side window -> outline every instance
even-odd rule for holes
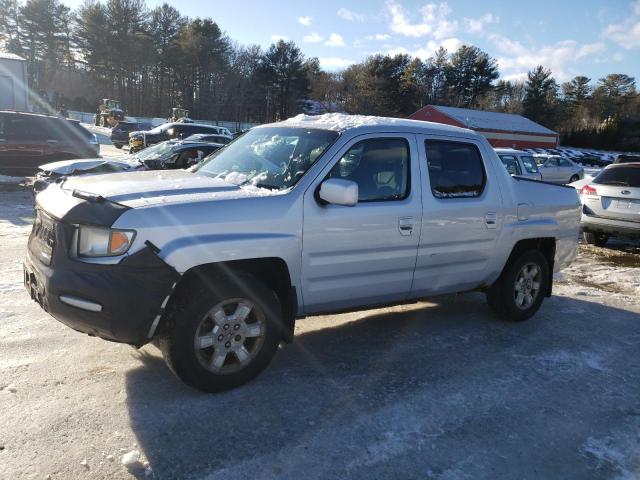
[[[529,156],[521,156],[520,158],[525,169],[528,173],[538,173],[539,171],[533,157]]]
[[[514,156],[510,155],[501,155],[500,158],[503,164],[507,170],[510,175],[520,175],[520,169],[517,160]]]
[[[559,159],[560,165],[562,167],[572,167],[572,163],[565,159]]]
[[[546,161],[545,166],[550,167],[558,167],[558,159],[555,158],[551,158]]]
[[[363,140],[357,143],[350,148],[330,172],[329,177],[345,179],[357,182],[359,191],[358,196],[358,202],[400,200],[406,198],[409,192],[409,145],[405,139],[393,138]]]
[[[6,126],[6,134],[8,139],[17,140],[25,140],[29,139],[32,140],[41,137],[39,129],[37,128],[31,116],[27,115],[12,115],[7,119]]]
[[[425,144],[431,189],[435,198],[467,198],[480,196],[484,189],[486,177],[481,155],[477,147],[473,144],[457,142],[428,140]]]

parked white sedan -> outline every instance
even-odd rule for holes
[[[542,176],[542,180],[555,183],[565,184],[574,182],[584,178],[584,171],[583,167],[564,157],[548,155],[538,154],[534,156],[539,169]]]

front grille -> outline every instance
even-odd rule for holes
[[[54,219],[39,209],[38,208],[29,241],[28,246],[31,252],[42,262],[46,265],[50,264],[56,237],[56,223]]]

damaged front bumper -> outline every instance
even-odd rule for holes
[[[140,346],[148,342],[152,336],[168,299],[180,276],[175,269],[167,264],[148,246],[137,252],[127,256],[117,264],[105,264],[87,263],[69,257],[69,246],[73,236],[74,226],[57,221],[53,230],[51,259],[48,265],[39,252],[41,245],[33,231],[29,241],[28,253],[24,263],[24,284],[31,297],[57,320],[75,330],[108,340]]]

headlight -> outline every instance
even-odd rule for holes
[[[94,257],[117,256],[126,253],[131,245],[135,237],[135,231],[129,230],[121,230],[83,226],[78,227],[77,253],[79,257]]]

